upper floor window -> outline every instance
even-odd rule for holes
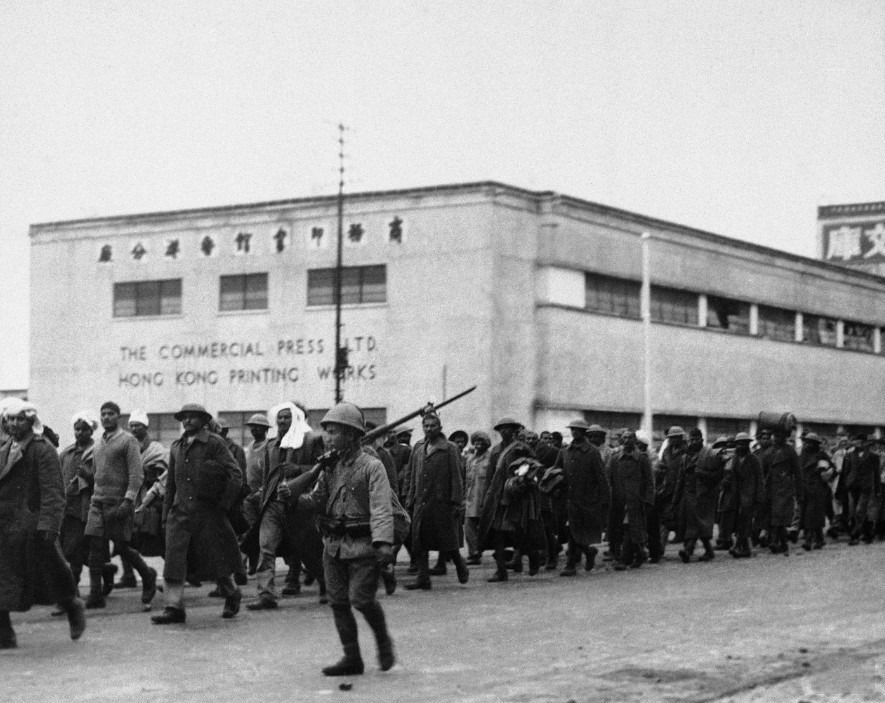
[[[341,304],[386,303],[386,265],[368,266],[346,267],[342,268],[341,293]],[[335,278],[336,268],[308,270],[307,306],[331,305],[335,304]]]
[[[721,329],[740,334],[749,334],[750,307],[748,303],[735,300],[708,296],[707,327],[715,329]]]
[[[788,310],[760,305],[758,309],[758,336],[783,341],[795,341],[796,337],[795,331],[796,313]]]
[[[843,348],[861,351],[874,352],[874,327],[863,323],[844,321]]]
[[[652,321],[698,326],[698,295],[690,292],[652,285],[651,290],[650,308]]]
[[[220,277],[220,290],[219,307],[220,311],[266,310],[268,306],[268,273],[256,273],[254,274],[228,275]]]
[[[616,315],[636,318],[640,317],[640,283],[622,279],[610,277],[588,272],[585,277],[586,309],[590,311],[607,313]]]
[[[158,315],[173,315],[181,313],[182,283],[181,279],[168,279],[164,280],[115,283],[113,291],[113,317],[153,316]]]
[[[822,345],[833,346],[837,346],[837,322],[835,319],[807,314],[803,314],[803,340],[809,343]]]

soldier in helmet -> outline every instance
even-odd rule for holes
[[[393,495],[384,464],[361,449],[361,439],[365,432],[365,423],[362,411],[351,403],[341,403],[329,410],[321,422],[326,444],[334,453],[300,476],[280,483],[280,492],[298,497],[299,506],[314,505],[322,516],[318,520],[323,536],[324,547],[323,560],[326,584],[336,626],[345,654],[340,661],[323,669],[326,676],[343,676],[363,674],[364,666],[359,647],[357,626],[352,607],[361,612],[374,632],[381,671],[388,671],[395,663],[393,644],[387,629],[385,614],[376,597],[380,569],[393,561],[394,525]],[[313,490],[307,495],[299,495],[312,486]]]
[[[676,488],[685,452],[685,434],[683,428],[679,426],[671,426],[666,433],[665,443],[662,449],[660,460],[655,468],[655,511],[659,517],[660,531],[661,558],[665,552],[671,531],[677,531],[678,527],[676,496]]]
[[[824,545],[823,529],[825,525],[827,508],[831,495],[828,483],[834,472],[834,467],[828,456],[821,446],[822,440],[816,433],[810,432],[803,438],[802,450],[799,460],[803,487],[800,511],[804,533],[804,540],[802,546],[804,550],[819,549]]]
[[[751,436],[744,432],[739,432],[735,438],[735,453],[730,466],[731,479],[734,483],[733,502],[729,507],[734,510],[734,531],[736,538],[735,546],[728,551],[735,558],[751,557],[750,540],[755,512],[760,508],[764,500],[764,489],[761,465],[756,454],[750,452]]]

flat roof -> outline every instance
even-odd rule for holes
[[[885,201],[873,202],[819,206],[818,211],[818,219],[829,219],[850,216],[859,216],[879,214],[885,213]]]
[[[641,226],[670,230],[691,235],[716,244],[736,247],[764,255],[773,256],[843,274],[847,277],[883,283],[885,278],[875,274],[722,235],[548,190],[534,191],[496,181],[485,181],[374,191],[367,191],[345,194],[345,200],[349,202],[381,198],[408,197],[459,192],[481,191],[491,189],[501,190],[537,203],[554,198],[566,203],[604,215],[609,215],[633,222]],[[335,194],[230,205],[194,208],[37,223],[30,226],[30,237],[36,235],[39,231],[94,224],[133,224],[137,222],[194,216],[309,205],[335,205],[339,196]],[[819,206],[819,217],[833,217],[837,210],[840,215],[885,212],[885,202],[848,205]]]

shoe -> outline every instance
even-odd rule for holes
[[[199,579],[192,575],[188,575],[186,578],[186,582],[191,586],[199,589],[202,585],[202,583]]]
[[[90,593],[85,602],[85,608],[89,609],[106,608],[106,603],[105,596],[101,594]]]
[[[133,574],[124,573],[124,574],[118,581],[114,583],[114,588],[136,588],[138,584],[137,580]]]
[[[799,530],[788,530],[788,538],[790,542],[794,543],[798,543],[799,535]]]
[[[395,592],[398,584],[393,566],[392,564],[384,567],[381,571],[381,578],[387,595],[391,595]]]
[[[225,599],[224,607],[222,614],[222,618],[226,619],[230,619],[236,616],[239,611],[242,598],[242,593],[238,590],[233,594],[229,596]]]
[[[223,595],[217,587],[211,591],[207,594],[208,597],[213,598],[225,598],[224,593]]]
[[[691,555],[684,549],[680,549],[682,550],[679,550],[678,554],[681,560],[686,564],[690,562],[690,557]]]
[[[590,571],[594,568],[595,564],[596,557],[598,553],[598,549],[594,547],[590,547],[586,554],[585,571]]]
[[[466,564],[461,560],[456,566],[456,571],[459,584],[464,584],[468,583],[470,574]]]
[[[651,556],[649,559],[649,563],[653,564],[657,564],[661,562],[662,556],[660,555],[654,555],[656,556]]]
[[[102,595],[106,597],[111,593],[114,587],[114,576],[118,570],[117,564],[104,564],[102,568],[102,578],[103,584]]]
[[[250,603],[246,606],[248,610],[252,611],[267,610],[273,610],[278,609],[278,605],[277,601],[269,597],[260,597],[257,601]]]
[[[714,560],[715,556],[715,552],[712,550],[706,550],[698,559],[699,562],[705,562]]]
[[[157,573],[155,569],[149,567],[149,571],[147,577],[143,579],[141,601],[144,606],[151,603],[157,591],[156,585],[157,577]]]
[[[286,585],[282,590],[282,596],[296,596],[300,595],[301,591],[300,585]]]
[[[324,605],[328,604],[328,599],[327,594],[323,593],[319,595],[319,599],[318,600],[319,604]]]
[[[641,567],[643,563],[647,560],[647,555],[644,549],[640,549],[636,554],[634,558],[629,567],[635,569]]]
[[[53,617],[59,617],[67,614],[67,610],[62,606],[58,606],[49,614]]]
[[[184,623],[186,619],[185,609],[181,608],[170,607],[166,606],[162,613],[151,617],[152,623],[159,625]]]
[[[381,671],[385,672],[391,669],[395,663],[395,656],[392,642],[388,637],[387,641],[378,647],[378,655],[379,667]]]
[[[81,637],[85,629],[86,625],[84,605],[80,598],[74,598],[68,605],[66,609],[69,625],[71,639],[76,641]]]
[[[418,572],[418,568],[416,564],[412,563],[411,563],[407,569],[407,573],[410,574],[417,574]]]
[[[407,584],[403,587],[407,590],[431,590],[432,584],[430,580],[417,580],[413,582]]]
[[[327,676],[344,676],[361,675],[364,671],[364,665],[361,657],[350,657],[346,655],[335,664],[323,668],[322,673]]]
[[[812,547],[811,543],[807,541],[804,541],[801,546],[802,546],[802,549],[806,551],[811,551]]]
[[[442,564],[438,564],[430,569],[429,570],[429,575],[440,576],[447,574],[447,569],[444,563]]]
[[[560,573],[560,577],[567,577],[576,576],[577,573],[575,565],[567,565]]]
[[[859,539],[855,537],[850,537],[852,538],[848,541],[849,546],[855,546],[859,544]]]
[[[236,586],[242,586],[247,585],[248,581],[247,575],[243,572],[236,572],[233,576],[234,581]]]
[[[824,546],[824,542],[820,541],[817,541],[813,543],[812,548],[816,550],[822,549]]]
[[[507,563],[507,569],[516,573],[522,573],[523,567],[522,558],[518,561],[512,561]]]
[[[13,649],[17,648],[17,641],[15,633],[13,629],[10,626],[9,628],[0,630],[0,649]]]
[[[505,582],[509,580],[509,576],[506,570],[498,570],[491,577],[487,579],[487,582],[492,583]]]
[[[614,565],[613,570],[618,571],[622,571],[627,570],[628,566],[622,562],[619,561]]]
[[[315,582],[315,578],[310,572],[306,572],[304,578],[304,586],[309,587]]]
[[[465,561],[466,564],[472,566],[481,565],[481,557],[478,555],[470,555]]]

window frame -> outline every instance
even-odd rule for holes
[[[219,304],[218,311],[223,313],[261,311],[269,309],[269,274],[265,272],[258,272],[254,273],[224,274],[219,276]],[[263,296],[255,296],[256,291],[261,292],[260,288],[251,290],[252,302],[258,304],[250,304],[250,283],[263,281]],[[237,290],[225,290],[225,283],[231,284],[236,283],[241,283]],[[239,303],[237,307],[230,306],[230,302]]]
[[[367,265],[342,267],[341,305],[387,304],[387,264],[372,264]],[[307,298],[306,307],[321,307],[335,305],[335,268],[319,268],[307,270]]]
[[[171,278],[169,279],[160,279],[114,282],[112,296],[112,317],[122,319],[169,316],[181,315],[183,307],[183,285],[182,278]],[[164,310],[164,304],[168,307],[174,308]],[[131,302],[131,313],[128,303]]]

